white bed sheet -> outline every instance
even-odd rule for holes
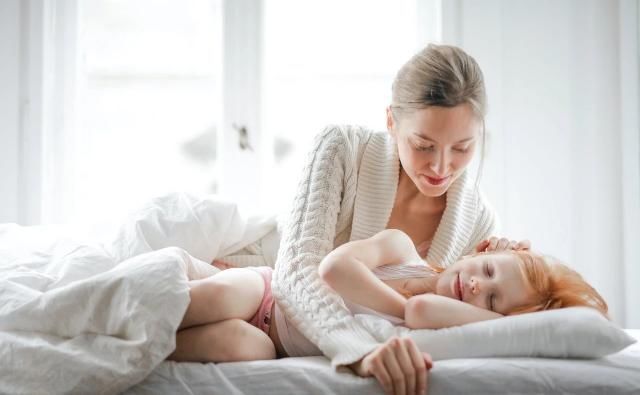
[[[485,358],[438,361],[430,374],[430,394],[451,393],[552,393],[556,392],[575,393],[617,393],[640,394],[640,342],[618,353],[598,360],[571,360],[524,358]],[[276,394],[325,393],[330,394],[383,393],[374,379],[363,379],[355,376],[347,368],[335,372],[327,359],[320,357],[303,358],[291,358],[274,361],[261,361],[240,363],[210,364],[163,362],[153,370],[149,376],[138,378],[141,382],[127,390],[126,394]],[[0,255],[11,261],[12,256],[25,256],[36,251],[40,253],[53,251],[54,246],[61,249],[68,243],[70,249],[78,241],[108,241],[115,228],[114,224],[99,227],[82,228],[70,227],[41,227],[10,229],[6,226],[0,246]],[[640,331],[630,332],[640,341]]]
[[[437,361],[430,374],[429,395],[462,393],[479,394],[507,393],[512,394],[568,393],[591,394],[640,394],[640,341],[620,352],[604,358],[589,360],[579,360],[532,358],[491,358],[457,359]],[[142,382],[126,391],[127,395],[150,394],[346,394],[362,393],[373,394],[383,394],[382,390],[373,379],[363,379],[353,375],[347,369],[333,370],[328,360],[322,357],[286,358],[282,360],[211,364],[163,362]],[[627,330],[631,335],[640,340],[640,330]]]

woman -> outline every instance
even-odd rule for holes
[[[426,386],[426,359],[410,339],[392,339],[380,345],[356,320],[318,275],[318,265],[329,252],[348,241],[366,239],[385,229],[395,228],[401,230],[411,238],[421,256],[429,262],[447,267],[462,256],[474,251],[530,247],[528,242],[517,243],[504,239],[491,238],[496,222],[493,212],[481,196],[478,188],[479,176],[472,180],[466,169],[478,150],[481,170],[486,106],[486,95],[482,73],[475,60],[458,47],[430,45],[413,57],[399,70],[392,88],[392,101],[387,110],[387,133],[379,133],[358,127],[329,127],[317,136],[307,161],[288,220],[284,223],[273,278],[273,294],[281,313],[274,316],[275,326],[286,344],[294,344],[292,356],[309,354],[318,350],[331,359],[334,366],[347,364],[360,376],[375,376],[388,393],[402,394],[411,393]],[[307,339],[314,345],[315,350],[309,349]]]
[[[387,133],[376,133],[359,127],[329,127],[318,136],[306,163],[288,221],[284,226],[272,284],[275,299],[284,314],[274,317],[279,333],[300,332],[304,335],[286,341],[310,339],[335,365],[348,365],[360,376],[375,376],[389,394],[414,393],[425,388],[425,362],[414,343],[406,339],[392,339],[381,345],[357,322],[320,277],[317,269],[323,257],[336,247],[350,240],[366,239],[385,229],[396,228],[407,234],[427,261],[439,263],[446,267],[490,237],[494,230],[495,216],[478,191],[478,182],[470,179],[467,168],[484,137],[484,119],[486,111],[486,96],[482,72],[474,59],[457,47],[429,45],[406,63],[399,71],[393,84],[391,105],[387,109]]]

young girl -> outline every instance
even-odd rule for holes
[[[375,314],[413,329],[429,328],[436,329],[503,317],[507,315],[573,306],[591,306],[606,316],[607,306],[603,298],[574,271],[562,264],[528,251],[500,251],[466,256],[445,269],[427,264],[423,261],[409,236],[400,230],[387,229],[368,239],[349,242],[335,249],[322,260],[319,269],[320,277],[342,297],[351,312]],[[323,355],[318,349],[279,317],[281,313],[271,294],[271,267],[228,269],[208,278],[191,282],[191,301],[177,334],[177,347],[170,359],[181,361],[219,362],[271,359],[281,356]]]

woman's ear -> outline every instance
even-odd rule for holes
[[[388,106],[386,109],[387,123],[387,127],[388,131],[391,135],[391,136],[395,138],[395,131],[396,123],[394,119],[393,114],[391,107],[392,106]]]

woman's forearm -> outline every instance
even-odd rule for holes
[[[460,325],[503,317],[501,314],[474,306],[454,299],[438,295],[430,294],[425,294],[412,297],[407,302],[405,308],[405,320],[406,326],[412,329],[437,329]]]
[[[338,220],[342,199],[349,199],[348,191],[343,190],[345,174],[356,171],[351,148],[359,146],[361,135],[348,133],[337,127],[329,127],[316,137],[303,172],[288,219],[283,224],[277,261],[274,269],[272,285],[273,296],[287,319],[294,323],[305,337],[320,348],[325,355],[335,364],[349,364],[360,359],[379,343],[367,332],[363,325],[348,314],[339,297],[323,284],[318,273],[318,266],[322,258],[331,252],[336,235],[336,224]]]

